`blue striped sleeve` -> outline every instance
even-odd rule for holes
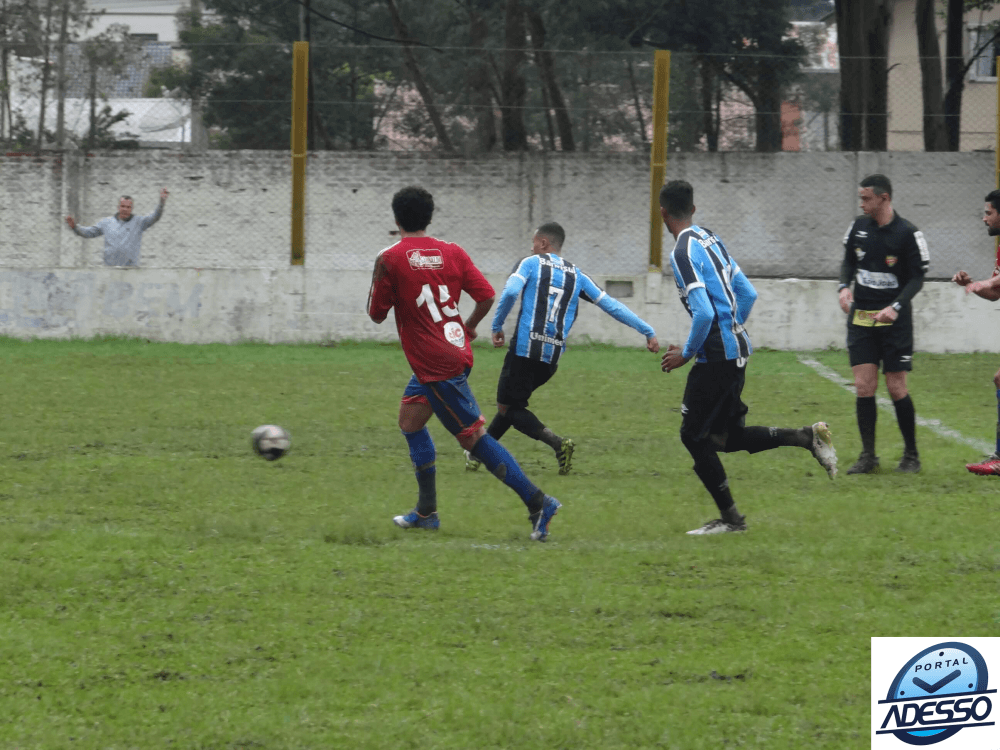
[[[734,312],[734,318],[738,324],[744,325],[749,316],[752,308],[758,296],[757,292],[751,283],[737,266],[732,279],[732,284],[736,297],[737,308]]]
[[[597,302],[597,306],[616,320],[630,327],[644,335],[647,339],[655,337],[655,330],[621,302],[603,292]]]
[[[692,326],[687,340],[681,352],[686,359],[692,358],[705,344],[715,318],[715,312],[703,283],[691,289],[687,298],[692,317]]]
[[[492,332],[498,332],[502,331],[504,323],[514,304],[527,282],[527,277],[530,272],[530,265],[531,257],[522,260],[508,279],[503,289],[495,311],[491,327]]]

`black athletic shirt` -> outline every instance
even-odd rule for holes
[[[858,216],[851,224],[844,239],[845,253],[840,275],[841,287],[850,285],[853,279],[855,307],[862,310],[879,310],[896,302],[900,302],[900,308],[906,307],[921,287],[929,265],[929,251],[923,234],[911,223],[896,213],[889,223],[880,228],[875,220],[865,215]]]

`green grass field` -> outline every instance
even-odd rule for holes
[[[538,485],[564,502],[547,545],[530,542],[525,510],[516,495],[483,471],[466,473],[458,444],[434,421],[430,427],[438,449],[439,533],[397,530],[390,517],[413,507],[417,489],[395,414],[409,371],[398,346],[187,346],[136,341],[26,342],[0,339],[0,748],[819,748],[869,747],[870,636],[1000,636],[1000,604],[996,599],[998,479],[972,476],[963,467],[977,452],[920,427],[923,474],[828,478],[807,452],[794,449],[724,456],[735,496],[751,527],[747,534],[692,539],[683,533],[714,517],[714,508],[677,436],[685,371],[664,375],[655,354],[607,347],[575,347],[531,405],[543,421],[578,444],[573,473],[561,478],[550,451],[512,431],[504,441]],[[794,426],[827,420],[846,470],[859,451],[852,396],[799,362],[795,353],[755,353],[745,393],[751,424]],[[996,355],[917,356],[911,387],[918,414],[988,443],[994,436]],[[251,428],[272,421],[290,429],[293,451],[275,464],[256,459],[248,447]],[[471,385],[489,416],[503,353],[479,347]],[[884,467],[893,468],[903,449],[893,415],[880,411],[878,444]],[[845,352],[825,351],[808,355],[849,377]]]

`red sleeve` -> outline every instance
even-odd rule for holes
[[[368,313],[371,318],[378,322],[384,321],[394,304],[393,288],[387,266],[381,253],[376,260],[369,294],[368,307]]]
[[[495,297],[495,290],[472,261],[468,254],[463,251],[465,258],[465,267],[463,275],[462,288],[465,293],[469,294],[474,301],[479,302]]]

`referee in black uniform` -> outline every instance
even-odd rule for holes
[[[921,467],[915,439],[915,409],[907,390],[906,373],[912,369],[913,331],[911,300],[922,287],[929,262],[928,248],[923,235],[913,224],[899,216],[892,207],[892,187],[889,179],[880,173],[862,179],[858,192],[862,214],[853,221],[844,239],[845,252],[840,275],[839,300],[841,308],[847,315],[847,345],[855,381],[857,418],[863,449],[858,460],[846,473],[851,474],[873,473],[879,469],[879,459],[875,453],[875,431],[877,412],[875,394],[878,381],[878,367],[881,362],[887,388],[894,404],[898,424],[904,440],[904,452],[896,471],[917,474]]]

